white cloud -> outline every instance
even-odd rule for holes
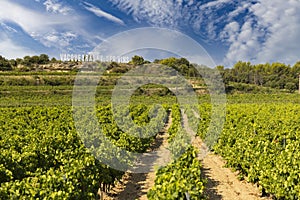
[[[17,44],[9,38],[2,34],[0,36],[0,55],[4,56],[4,57],[9,59],[16,58],[21,58],[27,55],[32,55],[36,54],[35,52],[30,49],[27,48],[19,45]]]
[[[25,7],[7,0],[2,0],[0,3],[0,7],[5,8],[1,10],[0,15],[0,22],[6,21],[13,22],[19,25],[22,29],[28,33],[37,32],[46,33],[59,27],[66,27],[70,28],[74,21],[79,21],[78,17],[72,16],[66,17],[62,15],[56,15],[54,16],[50,14],[44,13],[39,12]]]
[[[214,7],[219,7],[223,5],[221,4],[225,4],[229,2],[232,2],[232,0],[214,0],[216,1],[212,1],[205,4],[201,6],[201,9],[211,8]]]
[[[72,9],[70,7],[66,6],[65,6],[61,3],[60,3],[56,0],[46,0],[44,3],[45,7],[46,5],[46,10],[49,12],[56,13],[60,13],[64,15],[65,15],[69,14]]]
[[[141,0],[110,0],[114,5],[118,6],[120,10],[126,11],[129,14],[131,14],[135,17],[142,2]]]
[[[154,26],[173,28],[181,30],[192,27],[195,32],[203,39],[220,41],[228,47],[228,51],[224,57],[223,63],[233,63],[239,60],[244,60],[256,63],[277,61],[291,63],[291,64],[300,59],[300,11],[300,4],[299,0],[288,0],[284,2],[281,0],[266,1],[258,0],[256,4],[249,0],[243,1],[221,0],[215,0],[203,4],[201,1],[191,0],[109,0],[116,7],[126,13],[131,15],[138,22],[145,21]],[[82,36],[91,43],[98,36],[92,36],[83,29],[85,23],[82,17],[77,13],[57,0],[49,0],[39,1],[44,3],[48,12],[44,13],[36,10],[30,9],[8,0],[0,0],[0,7],[3,8],[0,13],[0,24],[5,30],[15,32],[12,27],[7,26],[7,21],[17,24],[29,35],[48,47],[53,47],[64,48]],[[96,15],[105,18],[118,24],[124,25],[122,19],[116,17],[89,3],[83,3],[85,8]],[[7,39],[1,41],[2,47],[5,42],[14,46],[22,52],[25,52],[24,48],[18,46],[6,38]],[[98,40],[104,40],[102,35]]]
[[[201,1],[189,0],[184,1],[180,0],[113,0],[109,0],[117,7],[124,12],[130,15],[138,22],[145,21],[154,26],[172,28],[179,30],[183,27],[192,27],[197,34],[204,36],[203,38],[215,39],[216,37],[217,24],[224,21],[224,16],[216,16],[215,10],[229,3],[231,4],[233,2],[230,0],[219,0],[203,4]],[[208,33],[203,32],[204,28]]]
[[[225,42],[233,42],[237,40],[238,33],[240,29],[240,26],[238,22],[234,21],[233,21],[229,23],[224,27],[224,29],[219,35],[221,39]]]
[[[246,9],[251,6],[251,4],[247,2],[243,2],[240,4],[243,4],[238,6],[238,7],[228,14],[228,19],[231,20],[235,17],[244,12],[245,12]]]
[[[228,47],[228,51],[224,57],[223,63],[230,65],[239,60],[244,60],[256,63],[277,61],[289,63],[293,63],[300,59],[299,51],[300,53],[300,13],[297,11],[300,10],[300,0],[288,0],[284,2],[280,0],[265,1],[259,0],[255,3],[249,0],[243,1],[221,0],[215,0],[204,4],[199,1],[191,0],[186,0],[184,5],[181,0],[158,0],[154,1],[150,0],[110,0],[113,4],[121,10],[133,16],[136,21],[146,21],[150,24],[156,26],[182,29],[181,28],[187,26],[192,27],[197,34],[203,39],[207,41],[221,41]]]
[[[64,48],[70,46],[72,41],[74,41],[78,36],[77,34],[69,31],[65,32],[60,32],[54,31],[49,33],[41,35],[38,34],[34,35],[34,39],[35,38],[41,42],[44,46],[48,47],[57,46],[61,48]]]
[[[106,12],[105,12],[99,8],[89,3],[85,2],[84,3],[85,5],[84,6],[87,10],[93,13],[97,16],[99,17],[103,17],[109,20],[119,24],[121,25],[125,25],[125,23],[120,19]]]
[[[183,16],[181,12],[182,12],[182,1],[178,0],[177,1],[165,0],[155,0],[157,1],[149,0],[109,0],[121,10],[133,16],[133,17],[137,22],[144,20],[151,24],[155,26],[165,26],[172,27],[176,26],[179,20]]]
[[[225,28],[222,35],[229,35],[226,40],[229,44],[229,49],[223,62],[230,65],[239,60],[252,61],[250,62],[257,63],[272,62],[277,61],[292,64],[299,60],[300,45],[300,13],[296,11],[300,9],[300,1],[291,0],[283,2],[279,0],[267,1],[262,1],[262,0],[257,3],[248,7],[250,12],[246,19],[242,24],[241,28],[237,29],[229,23]]]
[[[252,28],[253,26],[253,21],[251,20],[247,20],[239,29],[237,23],[233,22],[226,26],[225,30],[228,34],[228,40],[227,40],[230,44],[230,46],[227,54],[225,58],[225,63],[231,65],[237,61],[239,60],[243,60],[247,61],[252,58],[257,51],[260,47],[260,45],[258,41],[260,35],[256,30]]]
[[[272,60],[276,59],[282,62],[292,63],[300,59],[299,53],[300,51],[300,34],[300,13],[295,11],[300,10],[300,2],[292,0],[287,1],[284,3],[278,0],[274,0],[270,2],[261,1],[260,4],[251,8],[254,15],[256,15],[258,19],[258,25],[262,27],[266,27],[269,33],[266,37],[266,40],[259,53],[257,56],[257,61],[268,60]],[[259,5],[269,9],[268,10],[257,6]]]
[[[33,30],[37,30],[42,28],[43,24],[47,24],[47,21],[45,17],[41,14],[39,14],[35,12],[30,11],[30,10],[13,3],[9,1],[3,0],[4,1],[0,1],[0,7],[4,8],[5,7],[7,9],[3,9],[0,13],[0,21],[7,21],[14,22],[21,26],[26,32],[30,32]]]
[[[83,28],[86,24],[82,17],[72,12],[66,16],[65,13],[59,13],[55,14],[46,12],[41,12],[37,10],[34,10],[16,3],[14,3],[8,0],[0,0],[0,7],[6,9],[2,9],[0,13],[0,23],[4,23],[8,22],[13,23],[20,27],[23,31],[35,40],[41,43],[46,47],[50,47],[55,49],[62,50],[67,49],[66,46],[73,44],[71,43],[77,39],[79,34],[83,41],[88,44],[91,44],[94,36],[89,33]],[[70,35],[70,33],[77,34],[76,35]],[[73,47],[71,46],[67,48],[69,49]]]
[[[149,52],[154,49],[158,51],[163,51],[189,59],[193,63],[203,64],[210,67],[214,67],[215,65],[212,59],[202,47],[201,45],[189,37],[183,34],[176,31],[170,29],[154,28],[139,28],[120,33],[109,38],[94,49],[92,53],[105,56],[124,56],[131,55],[132,51],[145,53],[145,50]]]
[[[6,30],[12,33],[16,33],[19,32],[15,29],[2,22],[0,22],[0,26],[4,28]]]

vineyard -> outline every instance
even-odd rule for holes
[[[115,178],[121,177],[122,173],[112,169],[98,162],[85,148],[75,130],[73,123],[70,107],[53,107],[49,108],[39,107],[26,107],[24,108],[5,108],[1,109],[1,176],[1,184],[0,193],[1,199],[87,199],[91,199],[95,198],[99,187],[107,187],[113,183]]]
[[[241,177],[251,182],[256,183],[260,186],[263,194],[270,194],[278,199],[299,199],[300,195],[300,156],[299,152],[300,144],[299,135],[300,127],[299,114],[300,105],[288,104],[275,105],[273,104],[247,104],[245,105],[230,105],[228,108],[226,124],[218,142],[214,149],[219,154],[227,160],[227,166],[239,171]]]
[[[211,106],[209,96],[204,94],[199,96],[199,105],[177,105],[174,96],[136,96],[132,98],[132,103],[126,108],[117,107],[114,111],[109,102],[111,86],[99,86],[97,92],[101,93],[96,99],[95,116],[100,126],[96,127],[89,114],[88,110],[75,109],[71,105],[72,86],[67,85],[57,86],[14,86],[2,85],[0,93],[1,106],[0,111],[0,199],[101,199],[101,193],[107,193],[119,183],[124,175],[125,171],[113,169],[108,163],[127,168],[134,164],[135,154],[147,152],[156,139],[156,135],[167,122],[167,118],[171,118],[172,123],[167,132],[168,136],[167,143],[173,159],[167,166],[157,169],[153,187],[149,190],[147,195],[148,199],[208,199],[205,191],[209,185],[203,174],[203,166],[198,156],[199,148],[191,146],[191,139],[182,124],[183,118],[183,113],[187,115],[189,125],[205,142],[211,119]],[[276,199],[300,199],[300,158],[299,149],[300,117],[299,96],[295,94],[235,94],[228,96],[225,124],[218,140],[212,146],[213,152],[223,157],[227,167],[237,171],[239,179],[252,183],[259,188],[261,196]],[[124,123],[122,127],[118,126],[117,121],[123,120],[117,115],[127,115],[135,124],[147,128],[141,128]],[[133,154],[119,154],[118,149],[122,149]],[[157,103],[161,103],[162,107],[151,106]],[[163,108],[164,112],[158,109]]]
[[[88,141],[82,142],[75,129],[70,107],[66,106],[56,107],[36,107],[6,108],[1,108],[1,132],[6,134],[1,134],[1,184],[0,193],[1,199],[42,199],[46,198],[55,199],[95,199],[99,188],[104,191],[108,191],[114,184],[116,180],[120,179],[123,173],[108,167],[99,162],[85,147],[89,146]],[[111,106],[101,106],[96,110],[105,135],[111,139],[115,145],[134,152],[144,152],[153,141],[153,137],[145,139],[138,139],[127,134],[121,131],[112,120]],[[144,105],[139,105],[131,107],[131,114],[135,122],[141,124],[149,122],[148,107]],[[190,162],[195,163],[194,176],[196,181],[200,171],[200,165],[193,161],[193,156],[195,156],[195,150],[190,150],[192,153],[187,153],[176,170],[184,169]],[[180,122],[177,118],[177,122],[173,124],[174,129],[178,128]],[[178,106],[177,109],[177,115],[173,115],[178,117]],[[178,130],[172,130],[174,134]],[[104,152],[105,148],[99,151]],[[177,172],[179,175],[183,173]],[[153,124],[160,124],[156,122]]]

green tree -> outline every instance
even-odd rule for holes
[[[31,67],[32,65],[32,61],[30,56],[24,56],[24,57],[20,64],[24,65],[25,66]]]
[[[129,63],[136,65],[140,65],[144,64],[144,60],[145,61],[143,57],[141,56],[135,55],[134,57],[133,55],[131,62]]]
[[[39,64],[40,62],[40,57],[38,56],[33,56],[30,58],[30,62],[33,64]]]
[[[115,68],[120,68],[120,65],[116,62],[111,62],[107,68],[107,70],[109,70]]]
[[[297,88],[296,84],[292,82],[289,82],[285,84],[285,89],[287,89],[290,93],[294,93],[294,92]]]
[[[16,67],[17,65],[17,61],[15,59],[11,59],[10,61],[9,59],[9,62],[12,67]]]
[[[49,63],[50,59],[49,61],[49,56],[45,54],[40,54],[39,59],[39,63],[37,64],[45,64]]]
[[[16,60],[17,64],[18,65],[22,63],[22,59],[21,58],[17,58]]]
[[[8,71],[12,70],[12,67],[8,60],[1,56],[0,57],[0,70],[3,71]]]
[[[280,76],[289,74],[290,70],[290,67],[282,63],[281,63],[275,62],[277,63],[272,63],[271,67],[272,69],[272,73],[280,77]]]
[[[159,63],[161,61],[158,59],[156,59],[152,62],[155,63]]]
[[[177,64],[180,65],[185,65],[189,66],[190,65],[189,61],[185,58],[179,58],[181,59],[177,59]]]
[[[293,73],[294,78],[298,78],[300,74],[300,61],[298,61],[291,69],[292,75]]]
[[[233,70],[235,73],[238,80],[238,82],[247,83],[253,83],[253,67],[250,62],[245,62],[239,61],[234,65]]]
[[[176,65],[177,61],[177,58],[173,57],[169,57],[171,58],[167,58],[162,60],[161,59],[159,63],[163,65],[166,65],[173,68],[177,69]]]
[[[52,63],[56,63],[57,61],[58,60],[54,57],[49,61]]]

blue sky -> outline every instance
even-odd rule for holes
[[[134,0],[41,0],[0,0],[0,54],[8,58],[22,57],[26,55],[31,55],[45,53],[58,58],[61,53],[75,53],[80,54],[89,52],[112,35],[136,28],[145,27],[160,27],[179,31],[195,40],[204,47],[217,64],[221,64],[229,67],[234,63],[240,60],[255,63],[261,63],[278,61],[292,65],[300,59],[300,11],[300,0],[247,0],[243,1],[231,0]],[[161,57],[167,55],[162,53]]]

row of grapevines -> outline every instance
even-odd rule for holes
[[[79,137],[72,115],[72,109],[66,106],[52,107],[36,107],[5,108],[1,108],[0,123],[0,199],[95,199],[99,188],[105,190],[114,184],[115,180],[120,179],[124,173],[113,169],[99,162],[86,148],[96,144],[101,144],[101,141],[95,142],[99,137],[96,133],[92,133],[87,137]],[[120,130],[114,121],[110,106],[97,107],[96,115],[100,126],[106,136],[117,145],[132,151],[144,151],[149,145],[152,139],[136,138]],[[150,121],[147,114],[149,110],[146,106],[140,105],[131,108],[130,113],[136,124],[144,124]],[[108,147],[93,146],[104,153],[109,154]],[[88,115],[82,115],[83,120]],[[86,128],[90,124],[84,124]],[[89,121],[89,119],[82,121],[85,122]]]
[[[103,106],[98,108],[97,115],[100,121],[103,134],[110,139],[113,144],[117,146],[125,149],[130,152],[145,152],[150,146],[154,139],[156,135],[164,125],[165,121],[165,116],[163,112],[157,111],[157,107],[152,110],[148,106],[141,104],[132,106],[128,108],[120,108],[116,109],[114,115],[111,106]],[[133,124],[138,126],[133,127],[125,121],[120,120],[118,121],[123,123],[118,125],[114,118],[121,118],[124,116],[128,117],[133,120]],[[139,136],[139,134],[143,134],[143,137]],[[151,112],[155,113],[155,115],[152,115]],[[153,116],[154,120],[150,120]],[[154,134],[152,130],[156,130]],[[125,113],[129,110],[129,113]]]
[[[121,176],[121,173],[106,166],[98,162],[86,149],[78,137],[74,127],[70,107],[49,107],[1,108],[0,123],[0,149],[1,153],[0,160],[0,199],[91,199],[95,198],[99,187],[104,184],[112,184],[114,179]]]
[[[190,139],[185,132],[181,126],[181,116],[180,109],[178,105],[173,105],[171,117],[172,117],[172,124],[168,131],[169,135],[168,141],[170,145],[170,150],[175,160],[170,164],[164,167],[159,169],[156,173],[155,185],[147,194],[148,199],[152,200],[157,199],[203,199],[205,198],[203,193],[205,180],[201,179],[201,164],[197,157],[197,151],[190,145]]]
[[[279,199],[300,199],[300,138],[300,106],[293,104],[235,104],[228,105],[226,121],[223,131],[219,138],[218,143],[214,146],[214,150],[226,160],[228,166],[241,172],[241,178],[244,178],[250,182],[257,183],[261,188],[263,194],[269,194]],[[208,122],[208,115],[204,115],[203,123]],[[199,128],[199,132],[201,135],[203,130]]]
[[[99,109],[98,116],[102,124],[100,129],[96,123],[90,123],[92,116],[85,114],[86,110],[79,110],[81,115],[76,115],[81,118],[76,123],[82,123],[83,130],[79,130],[81,138],[83,138],[85,144],[97,158],[115,168],[125,171],[133,167],[137,154],[135,153],[145,152],[154,140],[155,136],[158,131],[154,133],[150,131],[156,129],[163,128],[164,122],[164,110],[162,111],[155,112],[156,108],[152,111],[148,106],[140,105],[135,105],[130,108],[124,107],[119,107],[113,112],[111,106],[104,106]],[[153,120],[150,120],[151,112],[155,113],[159,116]],[[132,118],[134,122],[130,124],[127,120],[131,120]],[[140,134],[146,135],[146,138],[140,137]],[[123,121],[122,115],[128,119]],[[117,118],[119,117],[118,122],[113,118]],[[103,134],[98,134],[100,130]],[[148,126],[142,126],[146,124]],[[135,126],[137,125],[143,125],[141,126]]]
[[[185,153],[181,155],[179,159],[173,162],[165,167],[159,169],[156,174],[155,185],[148,193],[147,196],[149,200],[164,199],[168,199],[172,200],[182,199],[182,200],[187,199],[193,200],[206,199],[203,193],[204,189],[204,185],[205,181],[201,179],[201,164],[197,158],[197,151],[191,146]]]

